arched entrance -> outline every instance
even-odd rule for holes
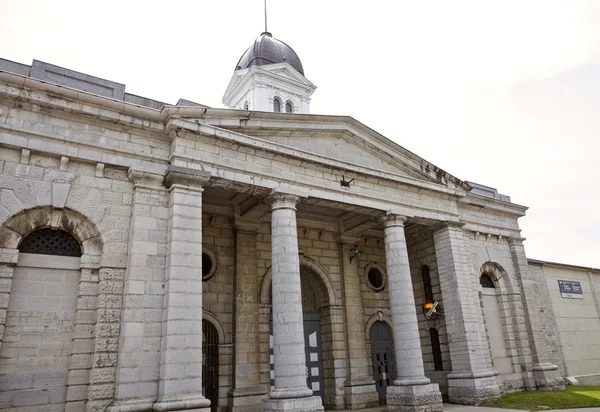
[[[482,301],[483,313],[487,330],[493,367],[500,374],[499,379],[503,379],[504,375],[512,373],[512,363],[510,357],[509,359],[505,342],[499,304],[496,296],[497,288],[492,273],[483,273],[480,277],[480,284],[482,287]]]
[[[386,400],[387,386],[391,385],[396,377],[396,367],[394,353],[394,346],[391,329],[389,325],[382,321],[377,321],[372,325],[370,333],[372,357],[373,375],[376,384],[376,388],[379,396],[379,401],[380,405],[386,405]]]
[[[318,281],[308,269],[304,268],[301,272],[301,283],[304,329],[305,349],[307,373],[307,386],[313,390],[313,395],[321,397],[324,404],[324,381],[323,358],[322,340],[321,331],[321,317],[320,312],[322,301],[318,289]]]
[[[300,266],[304,337],[305,345],[307,386],[313,390],[313,395],[322,397],[323,405],[327,405],[328,397],[335,399],[335,373],[333,368],[325,370],[323,361],[333,360],[331,333],[325,339],[321,329],[331,326],[331,317],[329,313],[329,298],[327,286],[313,268],[307,265],[301,264]],[[272,333],[272,313],[269,318],[271,386],[274,386],[273,344]],[[269,286],[268,295],[270,304],[272,291]]]
[[[218,350],[219,338],[217,330],[213,324],[205,318],[202,322],[203,340],[202,355],[203,353],[202,374],[202,390],[203,396],[211,401],[211,412],[216,412],[218,407],[218,401],[219,395],[218,391],[219,385],[218,379],[219,361]]]
[[[71,234],[61,230],[41,229],[24,236],[18,247],[19,252],[18,261],[13,273],[3,342],[0,352],[0,396],[5,407],[26,405],[59,410],[64,409],[67,397],[69,366],[73,345],[73,333],[79,288],[82,247]]]

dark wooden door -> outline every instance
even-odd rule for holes
[[[316,315],[304,314],[304,328],[305,350],[307,373],[307,384],[308,388],[313,390],[313,395],[321,397],[324,403],[324,389],[323,360],[321,334],[320,316]]]
[[[372,354],[373,376],[376,383],[376,387],[378,392],[380,405],[386,405],[387,386],[391,385],[396,377],[396,367],[394,353],[394,349],[391,330],[389,326],[383,322],[375,322],[371,328],[370,335],[372,343]]]
[[[304,321],[303,325],[304,329],[305,351],[306,361],[306,371],[307,387],[313,390],[313,396],[320,396],[324,402],[324,385],[323,362],[321,333],[320,316],[317,314],[303,314]],[[270,315],[270,361],[271,389],[274,389],[274,365],[273,346],[272,323],[272,315]]]

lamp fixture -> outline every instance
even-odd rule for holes
[[[351,255],[349,259],[350,263],[352,263],[352,262],[355,257],[358,259],[360,259],[362,252],[356,247],[350,249]]]
[[[443,316],[443,311],[438,300],[433,302],[426,302],[423,306],[423,311],[425,315],[426,319],[434,319],[439,318]]]

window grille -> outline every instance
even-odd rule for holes
[[[491,277],[487,274],[482,274],[480,278],[480,283],[483,288],[495,288],[495,286],[494,282]]]
[[[430,270],[428,265],[423,265],[421,270],[422,278],[424,289],[424,293],[426,302],[433,302],[434,300],[432,287],[431,282]]]
[[[77,240],[71,235],[65,231],[48,229],[42,229],[33,232],[25,237],[21,242],[19,246],[19,252],[24,253],[79,257],[82,255],[81,248]]]
[[[433,327],[430,331],[430,336],[432,348],[434,364],[435,371],[443,371],[443,365],[441,348],[438,331]]]

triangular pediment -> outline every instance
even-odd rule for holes
[[[362,169],[367,169],[376,174],[380,172],[406,178],[431,181],[433,180],[425,173],[412,167],[411,162],[396,153],[394,154],[385,153],[377,148],[346,133],[339,133],[331,134],[317,133],[311,136],[279,136],[275,135],[265,136],[267,140],[314,155],[342,163],[358,166]]]
[[[312,163],[317,170],[320,164],[337,171],[351,179],[355,176],[365,175],[434,190],[440,190],[456,194],[465,193],[471,189],[469,185],[350,117],[340,116],[255,112],[249,117],[246,112],[223,109],[209,109],[203,112],[202,123],[234,132],[237,137],[231,136],[234,140],[239,139],[240,144],[257,147],[299,160],[308,168]]]

